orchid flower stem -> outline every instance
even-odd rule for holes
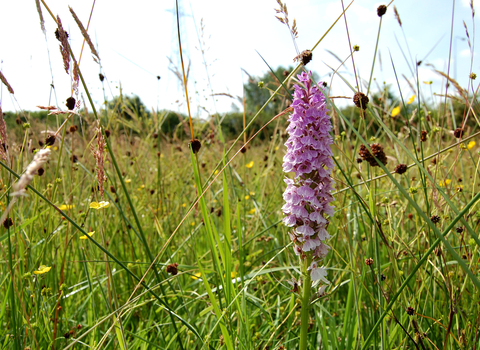
[[[310,272],[307,270],[313,260],[311,254],[308,254],[304,261],[302,272],[304,276],[303,287],[303,294],[301,308],[301,322],[300,345],[299,350],[303,350],[307,349],[307,337],[309,325],[309,317],[310,301],[312,280],[311,279]]]

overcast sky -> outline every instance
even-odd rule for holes
[[[296,52],[288,29],[275,18],[276,0],[181,0],[181,29],[185,61],[192,61],[188,86],[194,113],[205,115],[204,108],[210,112],[228,111],[236,100],[223,96],[212,97],[210,93],[228,93],[234,96],[242,96],[242,84],[248,80],[242,69],[254,76],[262,75],[269,70],[258,53],[273,67],[292,65]],[[170,70],[169,56],[174,64],[179,64],[174,0],[152,1],[96,0],[88,31],[100,55],[101,66],[93,61],[89,48],[85,46],[80,66],[95,103],[100,106],[105,97],[98,75],[100,71],[105,77],[105,94],[108,100],[120,94],[120,86],[125,94],[139,96],[148,108],[182,110],[183,93],[177,78]],[[46,36],[41,30],[39,17],[34,0],[2,1],[0,7],[0,69],[15,91],[13,97],[2,84],[0,92],[1,105],[4,111],[36,110],[36,105],[57,105],[65,109],[65,99],[70,96],[71,78],[64,72],[58,41],[54,38],[55,24],[43,4],[41,9],[45,20]],[[390,55],[393,60],[403,90],[409,97],[413,94],[402,75],[412,81],[412,73],[406,62],[422,60],[419,72],[419,81],[433,81],[432,91],[440,93],[443,85],[441,76],[434,72],[432,65],[439,70],[447,72],[453,4],[452,0],[397,0],[392,3],[383,17],[379,47],[381,62],[377,60],[373,76],[379,84],[393,84],[393,90],[397,91]],[[312,48],[342,12],[342,0],[287,0],[290,21],[296,18],[298,30],[297,43],[300,51]],[[368,82],[380,19],[375,10],[383,2],[368,0],[356,0],[347,12],[348,27],[352,45],[359,45],[361,50],[354,55],[358,74]],[[453,32],[456,51],[452,52],[450,75],[457,78],[462,86],[467,87],[472,55],[466,39],[465,20],[473,49],[475,37],[469,0],[456,0],[455,6]],[[327,50],[333,52],[342,60],[348,57],[350,50],[343,18],[337,24],[315,50],[312,61],[307,67],[329,82],[330,66],[337,68],[340,63]],[[60,16],[76,57],[80,56],[83,38],[68,9],[70,4],[86,28],[94,0],[45,0],[52,13]],[[332,90],[333,95],[354,95],[337,76],[333,81]],[[352,63],[350,59],[339,72],[353,85],[354,81]],[[402,23],[402,28],[394,17],[393,4],[397,7]],[[479,64],[473,60],[473,72],[480,74]],[[203,58],[200,52],[200,42],[205,50]],[[430,87],[423,86],[430,98]],[[204,61],[208,69],[208,80]],[[52,80],[55,88],[51,89]]]

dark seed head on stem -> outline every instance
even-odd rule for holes
[[[361,109],[366,110],[369,102],[369,98],[364,94],[360,92],[356,92],[353,98],[354,104],[359,108],[363,108]]]
[[[50,135],[46,137],[45,143],[47,146],[51,146],[54,145],[56,137],[54,135]]]
[[[303,50],[299,55],[294,58],[294,61],[301,61],[304,66],[309,63],[312,59],[312,52],[309,50]]]
[[[456,139],[457,137],[457,139],[462,137],[463,135],[464,130],[462,128],[458,128],[454,130],[454,135]]]
[[[190,146],[194,154],[198,153],[201,147],[201,142],[197,139],[193,139],[195,140],[190,141]]]
[[[422,142],[426,142],[427,138],[427,131],[423,130],[421,132],[420,141]]]
[[[178,271],[178,263],[175,263],[167,265],[166,269],[167,273],[170,273],[172,275],[177,275]]]
[[[73,110],[75,108],[75,104],[76,102],[75,98],[71,97],[68,97],[66,101],[66,105],[69,110]]]
[[[440,217],[437,215],[432,215],[434,216],[430,216],[432,217],[430,218],[433,223],[436,224],[440,222]]]
[[[402,174],[406,172],[407,170],[407,165],[405,164],[398,164],[394,170],[394,172],[398,174]]]
[[[3,226],[6,228],[4,229],[9,229],[12,225],[13,227],[13,222],[12,218],[9,217],[7,218],[3,221]]]
[[[386,5],[380,5],[377,9],[377,14],[380,18],[381,17],[386,13],[387,9]]]

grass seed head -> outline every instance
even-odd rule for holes
[[[432,215],[430,219],[434,224],[435,224],[439,223],[441,219],[440,220],[440,216],[436,215]]]
[[[366,146],[362,144],[360,147],[359,154],[363,160],[368,162],[372,167],[377,166],[379,166],[375,158],[376,157],[379,161],[385,165],[387,164],[387,159],[382,146],[377,143],[373,143],[375,144],[370,144],[370,147],[372,151],[372,153],[368,150]]]
[[[453,133],[455,137],[456,138],[458,139],[462,137],[463,135],[464,130],[463,129],[459,127],[460,128],[455,129]]]
[[[426,142],[427,138],[427,131],[423,130],[421,132],[420,141],[422,142]]]
[[[68,98],[67,98],[66,102],[66,106],[69,110],[73,110],[75,108],[75,104],[76,102],[75,98],[71,97],[70,97]]]
[[[201,142],[197,139],[193,139],[195,140],[191,140],[189,145],[192,150],[192,151],[194,154],[198,153],[201,147]]]
[[[354,104],[359,108],[363,108],[361,109],[366,110],[367,106],[369,102],[369,98],[364,94],[360,92],[356,92],[353,98],[353,99]]]
[[[12,218],[8,217],[3,221],[3,227],[4,225],[5,229],[9,229],[12,225],[13,227],[13,222]]]
[[[398,164],[395,169],[394,172],[398,174],[402,174],[406,172],[407,170],[407,165],[405,164]]]
[[[380,18],[381,17],[386,13],[387,9],[386,5],[380,5],[377,9],[377,14]]]
[[[310,50],[305,50],[293,59],[295,60],[293,61],[301,61],[304,66],[309,63],[312,59],[313,54],[312,53]]]

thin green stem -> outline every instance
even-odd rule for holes
[[[304,263],[303,267],[302,272],[304,276],[303,287],[303,292],[301,308],[301,324],[300,345],[299,349],[303,350],[307,349],[307,339],[309,324],[309,311],[310,303],[311,287],[312,283],[310,274],[307,270],[311,263],[312,258],[310,253],[303,262]]]

